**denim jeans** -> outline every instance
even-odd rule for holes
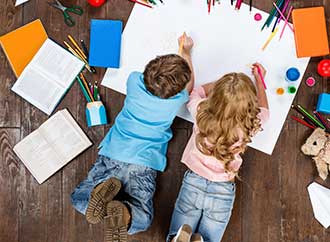
[[[122,184],[122,190],[127,196],[123,201],[130,209],[132,217],[131,224],[128,233],[133,234],[147,230],[151,224],[153,219],[153,197],[156,187],[156,181],[157,171],[147,167],[123,162],[111,159],[104,156],[99,156],[90,170],[86,179],[83,181],[76,187],[71,196],[71,201],[75,209],[80,213],[85,214],[87,209],[89,200],[91,193],[96,186],[102,182],[112,177],[114,177],[120,180]]]
[[[185,173],[180,192],[177,199],[173,213],[168,237],[166,241],[170,241],[175,235],[179,229],[183,224],[187,224],[191,226],[193,233],[200,233],[202,236],[205,242],[220,242],[230,218],[235,198],[235,193],[236,187],[234,182],[212,182],[200,176],[189,170]]]

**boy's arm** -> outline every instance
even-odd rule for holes
[[[258,63],[256,63],[252,66],[254,66],[252,70],[253,72],[253,74],[256,80],[256,85],[258,102],[260,107],[265,107],[263,108],[269,109],[268,102],[264,86],[263,85],[262,80],[258,72],[258,68],[256,66],[260,67],[261,73],[265,78],[266,72],[263,66]]]
[[[189,93],[190,94],[194,87],[195,78],[191,55],[191,50],[194,44],[192,38],[186,35],[186,33],[184,33],[179,39],[179,44],[180,48],[179,53],[183,59],[184,58],[187,61],[189,66],[191,70],[191,78],[186,87],[186,89]],[[183,41],[184,41],[182,44],[180,43]]]

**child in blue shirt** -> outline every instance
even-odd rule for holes
[[[72,203],[76,210],[86,215],[88,222],[95,224],[105,219],[105,242],[118,241],[122,242],[127,241],[127,233],[132,234],[146,230],[151,224],[153,217],[153,196],[155,191],[157,171],[164,171],[166,164],[166,156],[168,141],[173,137],[170,127],[180,107],[187,102],[194,83],[194,78],[190,53],[194,43],[189,36],[180,37],[183,42],[183,49],[181,56],[172,54],[158,57],[148,63],[143,73],[132,72],[127,81],[127,95],[122,109],[116,119],[114,124],[100,145],[99,156],[89,172],[88,177],[77,186],[71,197]],[[120,201],[116,199],[120,190],[127,196]]]

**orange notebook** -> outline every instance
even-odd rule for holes
[[[32,59],[41,47],[48,37],[46,32],[40,20],[38,19],[15,30],[7,34],[0,37],[0,43],[11,65],[16,77],[19,77],[22,72]]]
[[[326,22],[325,18],[324,7],[314,7],[310,8],[305,8],[297,9],[293,10],[292,15],[293,22],[295,33],[295,39],[296,45],[297,57],[310,57],[321,56],[329,54],[329,46],[327,33]]]

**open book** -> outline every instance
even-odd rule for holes
[[[33,58],[32,60],[25,68],[12,88],[13,91],[44,112],[49,115],[50,115],[66,92],[70,87],[76,77],[84,66],[83,62],[74,56],[50,39],[47,39]]]
[[[34,177],[35,177],[39,184],[41,184],[79,154],[92,145],[92,144],[88,138],[67,110],[63,109],[52,116],[37,129],[27,136],[14,147],[14,151]]]

